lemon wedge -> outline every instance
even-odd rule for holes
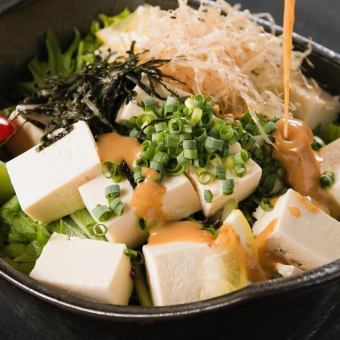
[[[219,296],[243,288],[252,282],[254,277],[262,274],[262,270],[258,265],[258,261],[255,240],[250,226],[246,218],[240,210],[233,210],[225,220],[212,247],[213,251],[211,255],[205,259],[205,270],[204,275],[205,285],[202,294],[202,298]]]

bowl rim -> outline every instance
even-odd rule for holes
[[[318,286],[336,280],[340,280],[340,259],[326,265],[290,278],[282,278],[253,284],[235,292],[208,300],[170,306],[152,307],[109,305],[91,301],[51,287],[46,286],[17,271],[0,258],[0,276],[11,284],[35,297],[66,310],[100,319],[120,321],[163,320],[183,318],[197,315],[203,312],[211,312],[223,309],[228,309],[240,304],[266,297],[276,296],[295,291],[300,291],[309,288],[317,289]],[[294,43],[298,49],[311,44],[313,55],[328,62],[336,67],[340,68],[340,54],[333,51],[294,32]],[[24,3],[32,2],[32,0],[11,0],[4,6],[0,8],[0,16],[12,9]],[[282,32],[282,27],[274,25],[261,18],[255,18],[256,21],[267,29],[273,29],[276,34]],[[197,0],[193,0],[189,2],[197,5]]]

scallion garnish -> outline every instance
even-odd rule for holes
[[[138,251],[131,249],[127,248],[124,252],[124,254],[130,258],[132,264],[136,266],[144,263],[144,259],[142,253],[139,251]]]
[[[328,171],[327,171],[323,173],[320,178],[320,183],[323,188],[328,189],[329,189],[334,185],[336,177],[335,179],[335,173]]]
[[[216,168],[216,179],[223,180],[226,178],[226,173],[224,165],[218,165]]]
[[[119,166],[115,163],[110,161],[105,161],[103,162],[102,163],[102,171],[103,175],[107,178],[112,178],[112,180],[116,182],[120,182],[123,178],[123,175],[121,174]]]
[[[199,172],[198,179],[200,183],[205,185],[210,183],[212,179],[212,175],[208,172],[206,171],[204,171],[200,173]]]
[[[319,137],[318,136],[314,136],[313,139],[312,145],[311,145],[313,149],[313,150],[317,151],[321,149],[324,145],[325,147],[325,142]]]
[[[233,194],[234,188],[234,180],[232,179],[227,179],[225,180],[224,180],[222,185],[223,195],[229,195]]]
[[[204,190],[204,198],[207,203],[211,203],[213,198],[213,194],[211,190]]]
[[[93,224],[92,229],[92,231],[95,236],[102,237],[106,235],[108,229],[107,228],[105,225],[96,223],[97,224]]]
[[[93,213],[97,220],[101,222],[104,222],[108,220],[112,217],[113,213],[113,212],[108,206],[102,205],[97,205],[96,208],[93,209]]]
[[[119,197],[114,199],[109,203],[111,211],[115,214],[115,215],[120,216],[123,212],[124,205],[120,198]]]
[[[269,198],[262,198],[260,201],[259,206],[260,204],[261,209],[267,212],[271,211],[273,208],[273,206]]]
[[[105,188],[105,195],[108,200],[110,200],[116,198],[120,196],[120,188],[119,184],[114,184]]]

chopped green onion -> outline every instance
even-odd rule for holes
[[[227,179],[223,181],[222,187],[223,195],[229,195],[233,194],[234,190],[234,180],[232,179]]]
[[[160,122],[156,124],[155,123],[154,128],[156,132],[161,132],[165,130],[166,130],[167,126],[168,125],[164,122]]]
[[[270,199],[266,198],[262,198],[260,201],[259,206],[260,204],[261,209],[265,211],[266,212],[268,212],[272,210],[273,209],[273,205],[271,203]]]
[[[213,192],[212,194],[211,190],[204,190],[204,198],[207,203],[211,203],[213,198]]]
[[[212,176],[209,172],[205,171],[201,172],[198,176],[198,180],[201,184],[205,185],[211,182],[212,180]]]
[[[189,97],[185,100],[185,102],[184,103],[187,108],[191,111],[193,110],[195,106],[195,102],[193,98]]]
[[[194,98],[194,104],[196,108],[202,108],[204,104],[204,97],[201,95],[196,95]]]
[[[198,156],[197,149],[184,149],[183,154],[185,159],[189,160],[193,160],[197,158]]]
[[[196,125],[199,123],[200,123],[203,112],[202,109],[196,107],[193,111],[192,116],[191,114],[191,119],[190,119],[193,124]]]
[[[184,151],[182,151],[177,157],[177,161],[179,165],[183,165],[187,164],[188,160],[186,159],[184,155]]]
[[[114,184],[105,188],[105,195],[108,200],[116,198],[120,196],[120,188],[119,184]]]
[[[335,174],[333,172],[327,171],[323,173],[320,178],[320,183],[323,188],[328,189],[329,189],[334,185],[335,181]]]
[[[317,151],[321,149],[324,145],[325,147],[325,142],[320,138],[318,136],[314,136],[313,139],[312,145],[311,145],[313,149],[313,150]]]
[[[183,123],[179,120],[181,119],[174,118],[169,121],[168,126],[170,134],[175,134],[177,135],[181,133]]]
[[[97,205],[96,208],[93,209],[93,214],[95,215],[96,219],[100,221],[100,222],[104,222],[110,219],[113,213],[113,211],[108,207],[104,205]]]
[[[106,161],[102,162],[102,172],[105,178],[112,178],[112,180],[116,182],[120,182],[123,178],[123,176],[121,173],[119,166],[116,165],[116,163],[109,161]]]
[[[155,128],[153,126],[149,125],[145,127],[143,131],[145,134],[145,135],[149,136],[149,135],[151,136],[154,132],[155,134]]]
[[[130,258],[132,264],[136,266],[144,263],[144,259],[142,253],[139,251],[138,251],[131,249],[127,248],[124,252],[124,254]]]
[[[246,175],[247,171],[245,166],[241,165],[236,165],[234,170],[237,177],[244,177]]]
[[[216,178],[220,180],[224,180],[226,178],[226,174],[225,167],[222,165],[218,165],[216,168]]]
[[[183,143],[183,148],[186,149],[196,149],[197,147],[196,141],[194,140],[184,140]]]
[[[143,101],[144,109],[145,112],[150,111],[154,111],[155,107],[156,109],[156,104],[157,104],[155,99],[153,98],[149,98]]]
[[[172,97],[168,97],[166,103],[164,107],[164,113],[167,118],[168,114],[171,114],[176,111],[178,103],[177,99],[176,99]]]
[[[222,125],[219,129],[219,134],[221,139],[225,141],[229,141],[234,135],[234,131],[231,125]]]
[[[210,224],[206,224],[208,225],[205,225],[200,229],[208,232],[214,237],[212,238],[216,238],[217,234],[217,230]]]
[[[136,184],[140,183],[141,182],[145,179],[143,175],[142,176],[142,171],[143,170],[139,169],[135,171],[134,174],[134,180]]]
[[[137,137],[139,133],[139,130],[135,128],[134,128],[130,131],[129,136],[132,137]]]
[[[151,161],[150,164],[150,168],[151,168],[159,172],[161,172],[163,168],[163,164],[160,162]]]
[[[116,215],[121,215],[123,211],[124,205],[120,198],[114,198],[110,203],[110,208],[114,213]]]
[[[158,151],[154,156],[153,161],[156,162],[164,164],[168,162],[169,158],[169,155],[167,153],[160,151]]]
[[[187,124],[184,124],[183,127],[183,132],[186,134],[191,134],[193,130],[192,131],[192,126]]]
[[[223,149],[223,141],[209,136],[206,138],[205,145],[205,146],[208,152],[214,153],[215,152],[218,150],[218,151],[222,151]]]
[[[225,167],[230,170],[235,168],[235,160],[233,155],[229,155],[225,160]]]
[[[276,126],[274,122],[272,121],[270,121],[266,123],[263,127],[263,129],[267,135],[270,135],[276,128]]]
[[[235,164],[238,165],[245,165],[249,159],[249,156],[247,151],[243,149],[242,148],[239,152],[234,155]]]
[[[166,138],[166,146],[169,148],[175,148],[177,147],[179,143],[179,139],[178,135],[167,135]]]
[[[115,173],[117,170],[117,166],[114,162],[107,161],[103,162],[102,163],[102,172],[105,178],[111,178],[113,173]]]
[[[92,231],[95,236],[102,237],[106,235],[108,229],[107,228],[105,225],[96,223],[97,224],[93,224]]]

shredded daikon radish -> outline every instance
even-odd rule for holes
[[[136,42],[138,49],[148,49],[145,59],[156,58],[172,59],[170,63],[164,66],[163,71],[174,76],[185,84],[184,90],[195,94],[199,93],[214,96],[218,101],[224,114],[232,113],[237,116],[247,112],[264,114],[270,117],[283,117],[282,44],[282,37],[278,37],[265,31],[263,27],[256,23],[251,13],[247,10],[241,11],[238,6],[232,6],[223,0],[218,0],[214,3],[202,3],[198,9],[194,9],[188,5],[186,0],[179,0],[179,5],[177,9],[168,11],[162,10],[157,7],[145,6],[138,8],[134,15],[140,19],[133,25],[131,18],[126,33],[135,30],[137,34],[148,36]],[[294,51],[292,55],[292,78],[303,79],[301,64],[311,51],[302,52]],[[108,40],[101,49],[114,48]],[[292,105],[290,109],[294,110],[296,106]]]

